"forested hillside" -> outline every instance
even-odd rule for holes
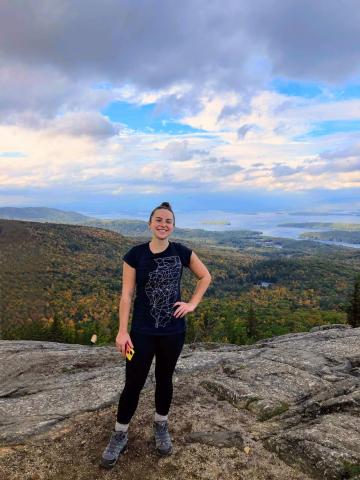
[[[122,255],[133,245],[149,238],[145,237],[130,238],[101,228],[10,220],[0,220],[1,278],[1,335],[3,339],[40,339],[89,344],[92,333],[97,333],[99,344],[113,343],[118,327],[118,303],[121,290]],[[345,309],[355,276],[360,270],[360,251],[316,245],[312,250],[310,242],[283,241],[281,249],[249,242],[242,248],[225,246],[204,244],[202,240],[180,240],[194,249],[210,270],[213,280],[202,302],[195,311],[187,316],[188,327],[187,341],[201,340],[240,343],[251,343],[257,339],[289,332],[305,331],[313,326],[326,323],[343,323],[346,318]],[[189,300],[196,283],[194,276],[186,269],[183,276],[183,301]]]

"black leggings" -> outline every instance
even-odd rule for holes
[[[124,424],[129,423],[137,407],[140,393],[144,385],[150,369],[154,355],[156,360],[155,365],[155,378],[156,382],[155,395],[155,404],[156,412],[160,415],[167,415],[171,405],[173,390],[172,378],[175,367],[183,347],[185,338],[185,333],[166,335],[150,335],[131,332],[130,337],[133,343],[135,352],[131,361],[126,359],[126,372],[125,385],[119,399],[117,415],[117,422]]]

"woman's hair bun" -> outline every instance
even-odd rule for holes
[[[161,206],[169,208],[171,208],[170,204],[168,203],[170,202],[163,202],[162,201]]]

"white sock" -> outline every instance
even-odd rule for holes
[[[115,427],[115,431],[120,431],[127,432],[129,424],[122,424],[116,421]]]
[[[164,421],[168,419],[168,415],[163,416],[158,414],[159,413],[155,412],[155,421],[157,422]]]

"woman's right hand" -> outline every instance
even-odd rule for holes
[[[117,349],[121,355],[125,357],[126,355],[126,347],[125,349],[127,342],[132,347],[130,348],[134,348],[133,344],[129,335],[127,332],[125,333],[118,332],[115,343]]]

